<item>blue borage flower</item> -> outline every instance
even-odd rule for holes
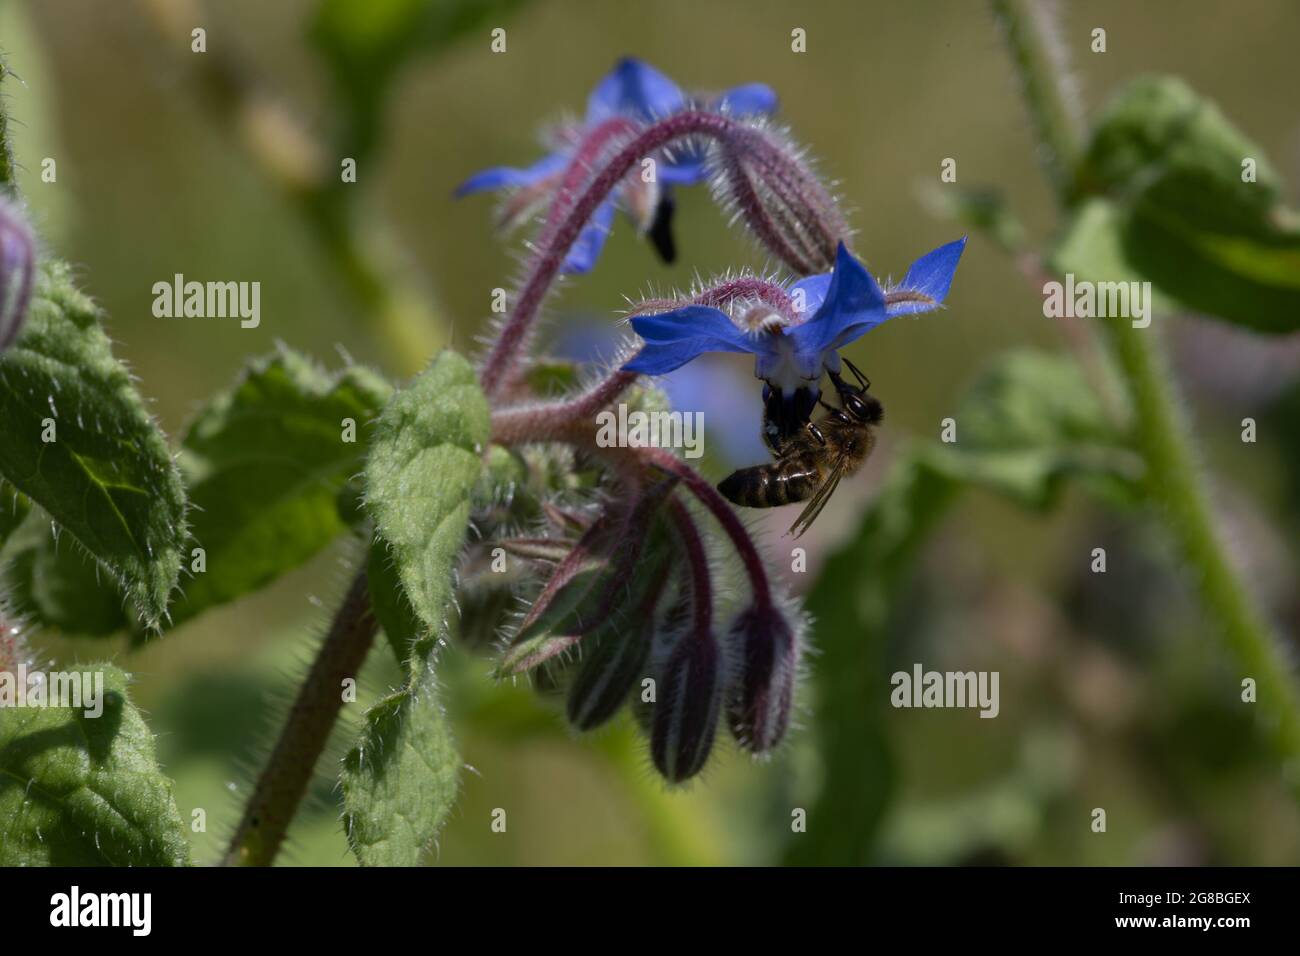
[[[773,89],[757,82],[736,87],[705,103],[692,102],[672,80],[651,66],[635,58],[622,58],[598,84],[588,98],[586,116],[578,126],[562,130],[563,145],[527,168],[500,166],[486,169],[470,177],[455,190],[456,197],[499,189],[516,189],[526,194],[511,220],[522,218],[524,213],[545,199],[567,169],[575,150],[587,134],[612,118],[623,117],[639,122],[651,122],[693,105],[737,116],[768,115],[776,109],[777,99]],[[649,205],[636,214],[638,229],[648,230],[656,217],[671,209],[671,185],[696,185],[707,178],[703,153],[698,150],[685,148],[657,164],[658,191],[651,203],[635,203],[617,191],[599,208],[567,256],[563,271],[574,275],[590,271],[602,249],[613,220],[616,200],[624,199],[624,207]]]
[[[939,308],[946,297],[966,242],[966,237],[937,248],[914,262],[901,283],[885,292],[861,263],[840,242],[834,271],[801,279],[787,289],[796,308],[795,322],[773,321],[755,329],[742,329],[722,310],[694,305],[662,313],[631,318],[632,327],[645,343],[640,352],[622,367],[626,370],[649,375],[667,374],[706,352],[752,353],[756,356],[756,376],[787,396],[802,388],[816,393],[823,370],[839,373],[839,350],[893,316],[925,312]]]

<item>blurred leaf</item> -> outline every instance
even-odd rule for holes
[[[453,591],[453,572],[463,542],[470,509],[470,496],[482,470],[481,455],[490,433],[490,414],[470,363],[455,353],[445,351],[435,358],[430,367],[391,399],[377,423],[366,468],[366,506],[375,523],[377,533],[390,546],[400,580],[414,610],[429,631],[442,634]]]
[[[50,517],[42,510],[36,509],[0,549],[0,562],[10,599],[18,611],[34,624],[77,636],[105,636],[117,633],[128,625],[123,595],[110,575],[74,540],[52,533]]]
[[[792,864],[860,865],[870,859],[876,830],[894,789],[894,765],[882,724],[889,688],[883,649],[917,552],[964,487],[981,486],[1036,510],[1053,505],[1066,478],[1078,480],[1110,501],[1134,499],[1142,468],[1069,357],[1022,350],[1000,357],[975,383],[957,412],[957,443],[917,445],[900,453],[852,540],[828,559],[805,603],[815,622],[813,669],[817,719],[816,731],[825,777],[806,832],[793,837],[786,858]]]
[[[0,357],[0,474],[44,509],[119,581],[147,628],[157,626],[178,579],[185,531],[185,491],[163,434],[149,414],[125,367],[114,358],[94,305],[74,288],[65,264],[43,265],[29,317],[18,342]],[[55,423],[54,441],[42,441],[47,419]]]
[[[103,714],[87,718],[83,708],[29,707],[0,709],[0,866],[169,866],[188,865],[189,853],[185,829],[169,783],[155,761],[153,736],[127,696],[127,675],[108,664],[95,664],[72,673],[103,674]]]
[[[954,221],[966,230],[986,235],[1007,253],[1015,254],[1023,248],[1025,237],[1023,225],[1010,208],[1000,190],[987,186],[960,186],[954,183],[946,183],[941,185],[927,184],[921,196],[935,215]]]
[[[181,466],[189,482],[194,506],[190,547],[203,547],[207,570],[194,574],[172,612],[176,622],[258,589],[311,558],[348,527],[348,515],[340,512],[340,499],[350,478],[361,470],[372,422],[393,391],[381,377],[358,365],[330,374],[293,351],[285,349],[253,360],[231,388],[212,399],[191,424],[182,444]],[[354,422],[350,442],[344,440],[346,419]]]
[[[1066,479],[1078,480],[1101,497],[1118,502],[1134,501],[1143,471],[1142,459],[1108,415],[1072,358],[1022,349],[1001,355],[987,368],[965,396],[956,415],[956,443],[936,445],[923,452],[929,465],[958,481],[981,486],[1007,496],[1026,507],[1041,509],[1054,504]]]
[[[1095,127],[1078,176],[1084,198],[1051,259],[1055,270],[1093,281],[1149,280],[1165,295],[1189,308],[1267,332],[1282,333],[1300,328],[1300,217],[1284,205],[1284,185],[1260,148],[1178,78],[1148,77],[1131,82],[1111,103]],[[1254,162],[1254,182],[1243,181],[1243,162]]]
[[[815,693],[816,733],[824,774],[816,802],[810,810],[808,831],[792,836],[785,862],[795,865],[861,865],[868,862],[879,822],[895,788],[896,766],[883,727],[888,685],[883,653],[897,594],[910,570],[914,555],[956,496],[957,483],[925,464],[919,457],[903,456],[894,464],[853,539],[828,559],[804,605],[816,623],[813,644],[819,652],[812,660]]]
[[[370,557],[372,607],[409,671],[406,687],[369,710],[361,739],[345,758],[342,776],[346,833],[351,847],[362,865],[415,865],[423,849],[434,839],[455,799],[460,762],[435,687],[431,663],[453,602],[454,572],[467,527],[471,494],[482,470],[481,455],[490,434],[490,412],[469,363],[450,351],[438,355],[430,367],[391,399],[380,418],[366,468],[367,505],[378,533]],[[409,656],[402,648],[412,641]]]
[[[500,26],[524,0],[320,0],[309,30],[311,39],[329,65],[339,94],[344,98],[350,126],[345,141],[356,159],[369,153],[378,138],[386,96],[403,67],[416,57],[437,55],[471,33],[481,32],[483,43],[488,42],[490,29]]]
[[[545,358],[534,361],[528,369],[526,378],[529,388],[538,395],[544,397],[553,397],[569,393],[582,386],[580,366],[576,363],[565,359]]]

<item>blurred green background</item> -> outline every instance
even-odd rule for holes
[[[886,723],[899,766],[873,858],[901,863],[1300,863],[1300,815],[1240,716],[1231,676],[1154,533],[1075,498],[1045,519],[976,493],[964,498],[926,546],[886,654],[900,666],[1001,671],[1002,715],[990,722],[969,711],[892,711]],[[359,227],[436,306],[423,335],[470,352],[489,312],[491,289],[511,284],[518,244],[496,237],[487,200],[452,201],[451,188],[482,166],[532,162],[540,124],[582,109],[588,90],[621,54],[641,56],[692,90],[763,80],[782,96],[781,117],[813,152],[852,212],[858,250],[877,273],[900,275],[914,257],[955,236],[923,201],[946,156],[957,160],[959,182],[1001,186],[1033,237],[1051,227],[1052,210],[1004,51],[982,3],[808,3],[666,0],[644,5],[536,0],[501,14],[509,52],[492,55],[485,29],[400,71],[384,122],[384,144],[359,167]],[[410,373],[427,356],[395,353],[357,318],[358,305],[291,202],[264,173],[194,80],[189,28],[204,26],[209,48],[313,135],[336,123],[328,78],[305,38],[315,0],[176,2],[160,0],[0,2],[0,46],[24,84],[4,87],[26,194],[38,228],[109,314],[108,328],[170,435],[252,355],[281,341],[336,364],[336,349],[393,373]],[[808,805],[819,771],[805,732],[768,765],[727,751],[692,789],[669,793],[655,778],[627,720],[592,739],[574,739],[554,708],[524,686],[492,688],[481,663],[454,653],[445,662],[453,716],[470,773],[435,858],[449,864],[756,863],[780,861],[790,843],[789,808]],[[110,653],[131,672],[183,812],[206,808],[208,833],[194,835],[197,860],[215,861],[318,633],[345,583],[345,545],[251,599],[216,610],[136,652],[114,638]],[[1148,70],[1180,74],[1261,144],[1292,185],[1300,181],[1300,116],[1295,99],[1300,6],[1290,1],[1114,3],[1070,4],[1066,32],[1089,111],[1124,81]],[[1266,602],[1296,638],[1296,444],[1244,446],[1236,438],[1242,414],[1273,415],[1291,433],[1300,345],[1186,321],[1174,345],[1233,540]],[[854,522],[902,436],[933,437],[983,359],[1011,346],[1065,347],[1015,262],[974,236],[944,313],[885,326],[851,349],[889,410],[882,448],[865,472],[843,486],[808,540],[812,569]],[[689,285],[694,275],[766,263],[749,239],[727,226],[702,189],[678,197],[679,263],[665,268],[621,221],[595,273],[568,284],[549,310],[555,326],[616,321],[625,296]],[[174,275],[262,282],[262,327],[153,318],[151,285]],[[325,771],[292,832],[284,863],[350,865],[331,776]],[[64,658],[104,656],[104,642],[44,639],[40,646]],[[377,653],[363,682],[372,697],[398,678]],[[1107,576],[1088,574],[1088,551],[1103,544],[1112,556]],[[354,735],[356,721],[340,730],[324,772]],[[1089,811],[1106,807],[1110,831],[1092,834]],[[790,53],[790,30],[807,30],[808,53]],[[1094,26],[1107,29],[1107,53],[1088,51]],[[720,367],[756,389],[741,358]],[[42,158],[57,159],[57,183],[40,181]],[[491,833],[490,813],[507,809],[508,833]],[[769,525],[774,543],[790,518],[783,513]]]

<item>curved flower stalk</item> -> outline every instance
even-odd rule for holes
[[[518,385],[520,354],[526,350],[540,308],[576,247],[587,241],[588,230],[611,213],[601,211],[615,191],[646,158],[683,148],[697,150],[709,141],[706,163],[723,170],[748,170],[766,184],[738,212],[753,236],[789,267],[801,273],[833,268],[835,247],[849,235],[834,198],[810,172],[796,150],[764,126],[732,117],[724,107],[705,109],[691,107],[647,125],[622,116],[590,134],[598,147],[589,142],[575,153],[559,182],[550,182],[550,209],[526,265],[525,277],[509,313],[484,362],[481,381],[490,399]],[[799,229],[814,231],[821,252],[810,258],[797,253]]]
[[[545,686],[566,693],[568,720],[581,731],[598,727],[631,702],[644,717],[653,763],[673,783],[693,778],[706,765],[722,722],[742,749],[761,756],[779,746],[791,723],[807,625],[799,606],[778,592],[747,526],[711,482],[668,448],[598,442],[597,417],[615,403],[653,410],[664,398],[642,378],[668,372],[707,351],[751,352],[772,396],[814,407],[822,371],[839,372],[838,350],[888,318],[940,308],[946,296],[966,240],[945,245],[915,262],[900,285],[883,287],[849,251],[850,232],[831,193],[784,134],[744,112],[763,113],[776,101],[764,87],[741,88],[715,100],[687,99],[661,74],[627,59],[593,93],[584,122],[567,128],[556,151],[528,169],[495,168],[466,181],[459,193],[510,187],[506,216],[512,220],[546,204],[521,287],[480,368],[480,380],[493,408],[493,442],[506,447],[569,447],[590,499],[581,518],[564,519],[568,501],[542,501],[539,513],[561,515],[529,535],[507,535],[494,542],[541,573],[517,622],[505,631],[500,674],[536,673]],[[796,277],[783,281],[746,275],[728,276],[683,298],[649,300],[633,308],[631,323],[645,344],[588,387],[557,401],[536,402],[527,351],[541,306],[560,275],[591,267],[617,205],[647,221],[650,207],[664,198],[638,192],[642,159],[657,159],[660,187],[710,180],[714,196]],[[740,588],[717,586],[717,561],[731,558],[742,568]]]
[[[512,229],[531,217],[555,195],[568,200],[601,155],[621,135],[692,107],[737,117],[771,114],[777,107],[777,95],[768,87],[757,82],[733,88],[715,97],[688,97],[674,82],[653,67],[635,58],[622,58],[591,92],[583,121],[563,124],[548,137],[552,151],[526,168],[495,166],[471,176],[454,191],[457,197],[485,191],[508,190],[499,218],[502,229]],[[579,274],[590,271],[602,250],[614,218],[615,207],[620,206],[643,235],[649,235],[666,262],[675,260],[675,248],[669,227],[673,208],[672,186],[696,185],[707,178],[704,151],[687,144],[679,149],[659,151],[654,177],[643,176],[639,168],[626,176],[597,209],[563,262],[562,273]],[[554,217],[547,224],[555,227]]]

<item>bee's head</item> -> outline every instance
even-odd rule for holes
[[[842,409],[855,420],[865,424],[878,425],[883,417],[883,407],[879,400],[867,393],[865,388],[860,389],[849,385],[841,380],[836,382]]]

